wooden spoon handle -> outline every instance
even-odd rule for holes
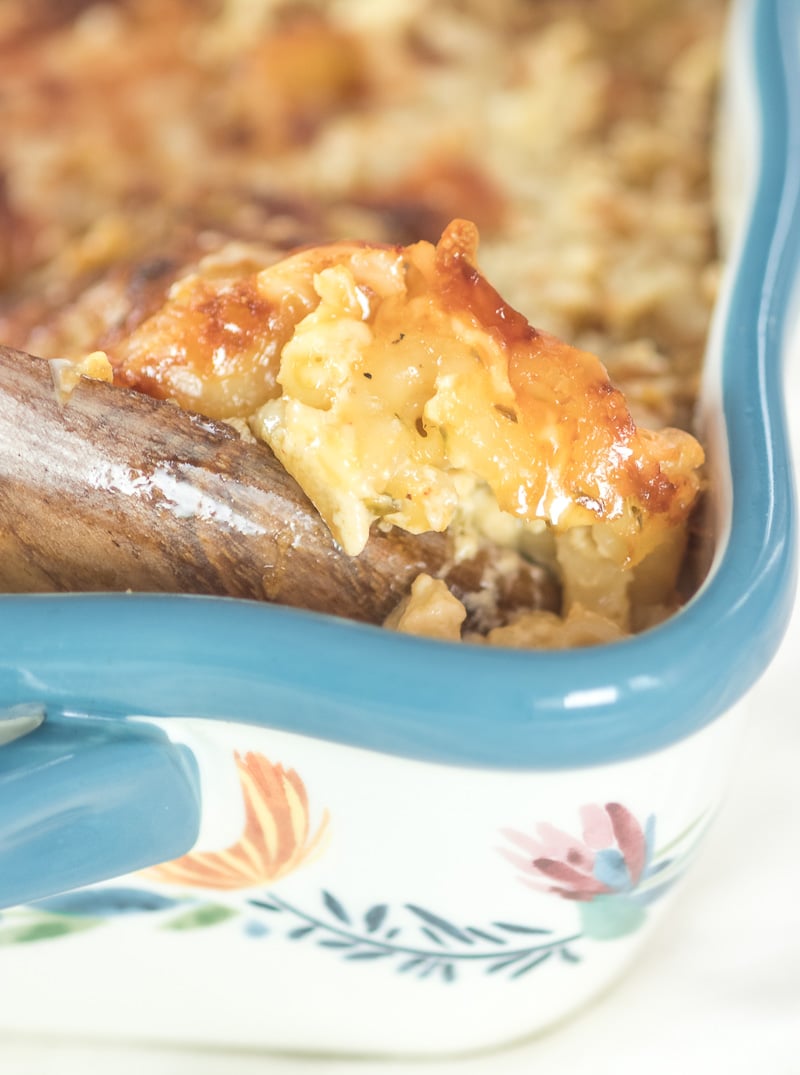
[[[265,446],[244,441],[229,427],[144,396],[97,381],[82,380],[66,400],[59,397],[48,361],[0,346],[0,586],[7,591],[151,591],[216,594],[272,601],[379,623],[402,596],[420,571],[438,572],[448,557],[448,542],[442,534],[375,533],[361,557],[344,556],[307,497]]]
[[[474,560],[451,564],[451,541],[443,534],[410,535],[400,530],[375,531],[359,557],[345,556],[305,494],[264,445],[243,441],[233,428],[131,391],[83,378],[66,399],[57,391],[50,362],[0,345],[0,589],[13,592],[126,591],[212,594],[270,601],[380,624],[422,571],[444,577],[470,610],[470,623],[485,629],[486,589],[502,611],[539,606],[555,607],[557,595],[551,581],[540,568],[520,560],[516,571],[498,578],[484,549]]]

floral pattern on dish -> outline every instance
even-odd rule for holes
[[[161,883],[225,891],[245,889],[276,881],[318,856],[324,847],[329,818],[325,810],[316,832],[312,833],[309,816],[309,799],[304,783],[295,771],[271,762],[261,754],[250,752],[243,756],[238,753],[234,755],[244,803],[245,823],[240,837],[234,844],[221,851],[191,852],[179,858],[145,871],[142,876]]]
[[[668,847],[655,851],[656,818],[651,813],[642,825],[628,808],[617,802],[586,804],[580,810],[581,836],[577,837],[546,822],[536,824],[534,835],[514,829],[503,829],[503,834],[513,848],[500,848],[501,854],[519,869],[522,882],[537,891],[553,894],[576,904],[584,936],[599,940],[610,940],[635,931],[646,921],[646,907],[665,893],[683,871],[690,848],[682,847],[699,826],[700,818]]]
[[[398,973],[452,983],[466,971],[516,980],[551,961],[580,964],[586,956],[574,947],[582,940],[608,941],[632,933],[645,922],[648,905],[663,895],[682,873],[700,831],[699,818],[667,847],[654,850],[656,823],[652,815],[642,825],[631,810],[617,802],[580,808],[580,837],[544,821],[536,824],[532,833],[510,828],[501,831],[510,846],[498,850],[519,872],[519,879],[532,890],[570,902],[578,910],[579,922],[573,930],[511,921],[501,916],[478,924],[413,903],[372,902],[365,907],[323,889],[320,898],[290,903],[278,890],[281,879],[321,855],[330,829],[327,809],[313,827],[308,791],[298,773],[253,752],[233,756],[242,796],[245,823],[236,842],[219,851],[195,851],[137,874],[143,885],[102,884],[69,892],[0,914],[0,945],[49,940],[89,930],[119,916],[144,918],[160,930],[183,933],[227,925],[251,940],[280,936],[289,941],[313,944],[348,961],[390,963]]]

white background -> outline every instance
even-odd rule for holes
[[[325,1061],[254,1054],[150,1048],[122,1043],[6,1038],[0,1042],[0,1075],[228,1075],[459,1075],[607,1075],[800,1075],[800,613],[797,609],[781,651],[751,696],[752,716],[726,803],[673,907],[630,974],[600,1001],[558,1029],[528,1043],[489,1056],[432,1063]],[[787,396],[795,438],[795,456],[800,471],[800,353],[794,353]],[[480,1012],[465,1012],[465,1019],[480,1018]]]

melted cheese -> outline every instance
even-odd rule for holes
[[[436,247],[424,242],[404,248],[331,248],[299,254],[282,265],[282,275],[312,271],[317,304],[297,325],[282,353],[278,382],[282,393],[261,408],[251,424],[310,495],[344,549],[353,556],[360,552],[376,519],[416,532],[445,529],[475,481],[487,483],[502,510],[523,520],[543,520],[557,531],[603,523],[598,541],[607,557],[622,565],[638,562],[684,521],[698,491],[702,449],[692,437],[675,429],[653,433],[636,429],[621,394],[613,388],[599,360],[534,329],[501,299],[474,267],[478,233],[467,222],[454,222]]]
[[[501,511],[526,522],[543,521],[557,533],[588,526],[601,555],[620,566],[634,565],[681,530],[700,487],[701,446],[687,433],[670,429],[652,432],[636,428],[623,398],[596,357],[537,330],[503,300],[476,268],[477,229],[466,221],[454,221],[436,246],[424,241],[407,247],[344,242],[306,249],[264,269],[233,280],[194,275],[176,284],[168,303],[111,354],[118,381],[175,399],[182,405],[221,418],[246,418],[308,494],[346,553],[358,555],[376,521],[415,533],[446,529],[475,487],[487,485]]]

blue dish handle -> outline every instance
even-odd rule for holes
[[[131,872],[185,854],[197,840],[201,810],[198,771],[192,753],[184,746],[173,744],[161,730],[144,721],[114,719],[64,712],[45,714],[43,707],[33,704],[0,713],[0,908],[10,907]]]

